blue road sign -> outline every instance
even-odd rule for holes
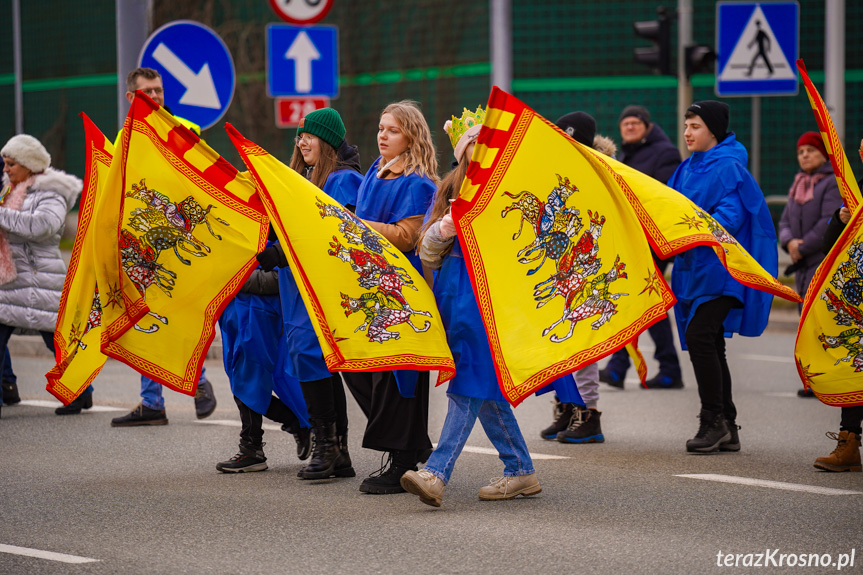
[[[305,27],[276,24],[267,25],[267,81],[269,96],[324,96],[334,98],[338,96],[338,49],[337,28],[333,26],[319,26]]]
[[[751,3],[721,2],[717,4],[717,70],[715,92],[720,96],[793,95],[798,93],[798,84],[796,64],[799,45],[799,4],[795,1],[785,2],[755,2]]]
[[[156,69],[162,75],[164,90],[165,105],[169,107],[172,113],[197,124],[206,129],[220,120],[231,104],[235,87],[235,71],[232,58],[225,44],[214,31],[200,23],[186,20],[179,20],[168,23],[157,30],[147,39],[139,57],[139,65]]]

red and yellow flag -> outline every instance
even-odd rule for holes
[[[514,405],[539,387],[634,342],[642,331],[663,317],[675,299],[653,262],[650,247],[663,258],[699,245],[711,246],[733,278],[746,285],[794,301],[801,301],[796,292],[778,282],[708,214],[677,191],[573,140],[517,99],[495,87],[490,97],[487,113],[460,195],[452,209],[504,396]],[[645,372],[643,358],[638,364],[641,379]],[[633,344],[629,351],[640,356]]]
[[[174,117],[143,94],[137,92],[126,121],[104,195],[110,197],[113,221],[106,216],[104,226],[112,229],[111,240],[97,243],[95,256],[107,278],[109,294],[100,289],[103,309],[103,352],[168,387],[190,395],[195,392],[201,368],[214,334],[216,320],[257,264],[254,256],[265,244],[269,223],[251,180],[239,172]]]
[[[60,303],[54,338],[56,365],[45,375],[48,381],[47,390],[64,403],[68,404],[87,388],[103,367],[106,357],[101,351],[102,311],[93,258],[94,251],[98,236],[94,233],[95,209],[103,189],[114,151],[113,145],[86,115],[81,113],[85,128],[86,162],[85,183],[79,206],[78,226]]]
[[[841,194],[846,206],[853,212],[861,201],[861,192],[833,123],[826,105],[809,77],[803,59],[797,59],[797,66],[813,111],[834,171]]]
[[[805,386],[810,388],[823,403],[835,406],[852,406],[863,405],[863,208],[858,207],[836,244],[817,270],[807,292],[796,339],[795,358],[798,372]]]
[[[489,100],[486,118],[459,196],[452,208],[480,311],[486,328],[503,395],[514,406],[546,383],[594,362],[635,340],[642,331],[663,318],[675,299],[655,264],[638,219],[615,183],[612,172],[590,150],[572,140],[522,102],[497,88],[493,90]]]
[[[390,242],[300,175],[241,134],[229,123],[227,131],[253,177],[285,253],[323,351],[326,364],[331,371],[440,370],[439,383],[453,377],[455,367],[433,295],[423,278]]]

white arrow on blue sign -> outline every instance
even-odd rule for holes
[[[225,44],[213,30],[197,22],[185,20],[179,20],[168,23],[157,30],[146,41],[139,58],[139,66],[154,68],[162,75],[165,104],[174,114],[197,124],[204,130],[220,120],[231,104],[235,87],[235,73],[233,61]]]
[[[272,24],[267,26],[267,83],[269,96],[306,96],[311,95],[333,97],[338,97],[338,47],[337,28],[332,26],[297,26]]]

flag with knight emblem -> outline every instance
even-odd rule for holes
[[[113,158],[114,146],[86,115],[82,113],[85,131],[86,159],[85,183],[78,209],[78,226],[59,307],[58,318],[54,336],[56,365],[46,374],[48,391],[66,404],[78,397],[90,384],[103,367],[107,357],[101,352],[101,305],[93,258],[97,237],[93,230],[96,206],[105,184],[105,180]]]
[[[194,394],[206,354],[215,332],[215,323],[225,307],[257,265],[255,254],[265,246],[269,223],[251,180],[225,161],[201,139],[140,91],[132,102],[103,196],[108,196],[114,219],[102,224],[112,231],[111,240],[97,243],[96,258],[105,277],[98,277],[103,311],[103,352],[166,386],[186,394]],[[133,291],[139,298],[125,296]]]
[[[254,179],[285,253],[323,351],[326,364],[330,371],[439,370],[439,383],[451,379],[455,369],[442,322],[432,293],[422,276],[389,241],[292,169],[243,136],[230,123],[226,129]]]
[[[698,245],[710,245],[733,277],[745,285],[799,302],[799,297],[764,270],[711,216],[677,192],[639,172],[578,143],[514,97],[494,87],[490,97],[486,117],[459,197],[453,204],[452,211],[488,336],[504,396],[514,405],[546,383],[601,358],[636,340],[639,334],[664,316],[676,300],[652,260],[651,247],[663,258]]]

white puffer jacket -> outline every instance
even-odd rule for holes
[[[82,181],[76,177],[49,167],[46,171],[33,177],[20,210],[16,210],[0,207],[0,229],[5,230],[17,272],[17,278],[0,286],[0,323],[28,330],[54,332],[57,314],[65,277],[66,267],[59,248],[60,237],[64,227],[66,215],[74,205],[82,189]],[[3,186],[9,185],[8,175],[3,174]]]

